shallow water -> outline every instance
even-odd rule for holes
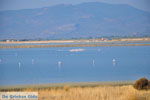
[[[0,85],[5,85],[28,84],[40,84],[47,83],[68,82],[92,81],[114,81],[131,80],[135,80],[141,77],[146,77],[150,78],[150,46],[133,46],[135,47],[129,46],[120,46],[115,47],[73,47],[41,48],[31,48],[9,49],[1,49],[0,52]],[[84,49],[83,51],[77,52],[70,52],[71,49]]]

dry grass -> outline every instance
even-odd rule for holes
[[[39,100],[150,100],[150,90],[138,90],[134,89],[132,85],[127,85],[129,86],[106,86],[88,87],[74,87],[64,86],[64,88],[50,88],[38,90],[39,96]],[[22,91],[35,91],[31,89],[30,89],[26,89]]]

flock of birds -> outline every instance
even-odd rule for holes
[[[58,61],[57,63],[58,69],[61,69],[63,62],[62,61]],[[78,49],[80,50],[76,49],[71,49],[71,52],[84,51],[84,49]],[[114,57],[112,60],[112,65],[115,66],[116,64],[116,59]],[[92,66],[95,66],[95,60],[93,58],[92,62]],[[18,62],[18,66],[20,70],[22,64],[20,63],[22,62]],[[33,59],[31,59],[31,63],[34,64],[35,64],[35,60]],[[0,59],[0,63],[2,63],[2,59]],[[98,51],[100,51],[99,48]],[[16,53],[15,55],[17,55]]]
[[[58,68],[61,69],[63,62],[62,61],[58,61],[57,64]],[[113,66],[117,65],[116,64],[116,59],[113,58],[112,61]],[[95,60],[93,58],[92,62],[92,66],[95,66]],[[20,70],[21,67],[21,62],[18,62],[18,66]],[[34,59],[31,60],[32,64],[36,63],[35,62]],[[2,61],[2,59],[0,59],[0,64]]]
[[[63,62],[62,61],[58,61],[57,63],[58,69],[61,69]],[[116,64],[116,59],[114,58],[113,57],[112,62],[113,66],[117,65]],[[93,68],[95,65],[95,60],[93,58],[92,63]],[[18,66],[20,70],[21,67],[21,62],[18,62]],[[31,63],[34,64],[35,62],[34,58],[33,60],[32,58]],[[0,59],[0,64],[2,61],[2,59]]]
[[[58,61],[57,63],[58,69],[61,69],[63,62],[62,61]],[[113,57],[112,62],[113,66],[117,65],[116,64],[116,59],[114,58]],[[92,63],[93,68],[95,65],[95,60],[93,58]],[[18,66],[20,70],[21,67],[21,62],[18,62]],[[32,64],[36,63],[35,62],[34,59],[31,60]],[[2,61],[0,58],[0,63]]]

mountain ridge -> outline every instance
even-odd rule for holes
[[[110,36],[115,36],[119,37],[126,36],[150,36],[150,25],[149,21],[150,17],[150,13],[130,6],[125,4],[111,4],[95,2],[88,2],[90,3],[85,3],[74,5],[66,5],[62,4],[54,6],[39,8],[34,9],[30,9],[7,11],[0,11],[0,17],[1,21],[0,26],[0,39],[35,39],[39,38],[44,39],[58,39],[83,38],[87,38],[91,37],[92,38]]]

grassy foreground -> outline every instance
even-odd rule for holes
[[[150,91],[142,91],[136,90],[130,85],[128,86],[105,86],[91,87],[87,87],[83,88],[79,87],[71,88],[73,87],[64,87],[64,89],[54,89],[48,90],[50,89],[41,90],[37,91],[39,92],[39,100],[150,100]],[[33,91],[31,90],[25,90],[28,91]]]
[[[93,83],[70,83],[54,84],[40,85],[24,86],[8,87],[4,87],[0,89],[0,91],[11,91],[30,92],[38,92],[39,96],[39,100],[150,100],[150,90],[137,90],[132,87],[133,82],[99,82],[101,83],[94,82],[96,83],[91,82]]]

